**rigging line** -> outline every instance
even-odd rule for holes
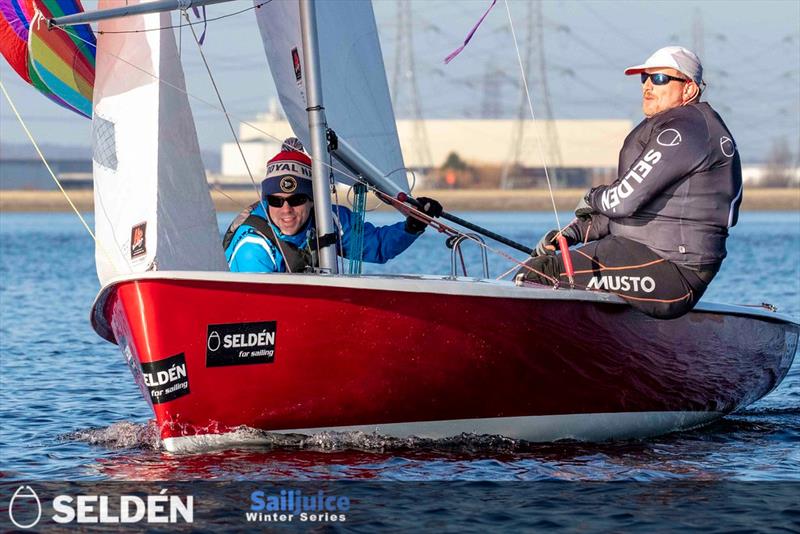
[[[183,25],[182,23],[179,27],[178,34],[178,56],[179,60],[183,57],[182,54],[182,49]]]
[[[42,152],[38,144],[19,113],[14,103],[1,80],[0,81],[0,87],[11,108],[22,127],[47,170],[61,192],[97,246],[102,252],[111,265],[114,265],[110,255],[98,240],[86,221],[69,196],[56,176]],[[131,265],[128,265],[129,270]]]
[[[189,97],[224,114],[229,123],[231,118],[238,118],[228,113],[226,109],[222,108],[211,102],[195,95],[163,79],[120,56],[110,52],[106,52],[110,55],[139,71]],[[375,191],[380,191],[360,177],[352,174],[343,168],[335,167],[324,162],[318,162],[332,171],[338,172],[344,176],[363,184],[369,189]],[[241,124],[245,125],[273,140],[277,141],[282,144],[283,140],[263,130],[250,122],[240,119]],[[75,37],[83,41],[92,46],[97,47],[96,44],[82,39],[78,36]],[[207,63],[205,68],[209,69]],[[61,27],[57,28],[64,31]],[[292,150],[296,150],[291,146]]]
[[[344,273],[344,248],[341,239],[343,232],[340,232],[341,224],[341,205],[339,204],[338,193],[338,189],[336,186],[335,178],[332,165],[332,155],[330,149],[328,149],[329,173],[328,172],[329,188],[329,194],[330,196],[332,191],[336,207],[336,216],[339,220],[334,222],[334,230],[336,237],[337,248],[341,248],[343,254],[339,255],[337,252],[337,264],[340,273]],[[317,251],[320,251],[319,240],[319,235],[317,235]]]
[[[407,213],[417,219],[429,225],[441,233],[448,235],[456,235],[471,241],[502,258],[509,260],[517,266],[526,269],[554,282],[555,284],[555,279],[531,267],[525,263],[500,250],[490,246],[484,242],[468,233],[463,232],[455,228],[444,223],[438,219],[434,219],[411,205],[402,203],[401,201],[374,188],[374,194],[391,205],[401,213]]]
[[[230,130],[250,179],[257,196],[261,196],[251,170],[244,154],[238,137],[236,133],[229,115],[204,53],[194,28],[190,25],[190,29],[197,45],[200,56],[207,72],[211,83],[216,95],[222,111],[225,117]],[[188,12],[184,11],[182,13],[188,22],[189,19]],[[264,207],[262,199],[262,207]]]
[[[167,29],[173,29],[182,27],[185,24],[181,23],[181,24],[143,30],[117,31],[96,31],[97,34],[123,34],[144,33],[154,31],[159,31]],[[258,9],[264,5],[271,2],[273,0],[265,0],[264,2],[238,11],[216,17],[217,18],[206,19],[206,22],[211,22],[235,16],[248,11]],[[190,26],[203,24],[203,21],[192,22],[188,20],[188,24]]]
[[[161,78],[117,55],[109,52],[110,55],[166,85],[204,104],[220,111],[230,120],[231,116],[225,109],[221,109],[216,105],[206,100],[191,94],[187,91]],[[385,194],[358,176],[352,175],[345,170],[329,165],[324,162],[319,163],[352,179],[357,182],[362,183],[376,194],[382,195],[391,199],[396,209],[398,203],[408,210],[408,206]],[[475,241],[479,246],[483,246],[488,250],[511,261],[516,264],[521,265],[516,259],[477,240],[455,229],[450,229],[457,234],[466,236],[469,239]],[[265,135],[282,143],[282,140],[243,120],[242,123]],[[411,209],[416,215],[426,216],[412,207]],[[78,39],[83,41],[92,46],[98,46],[94,43],[91,43],[78,37]]]
[[[233,119],[239,120],[241,124],[246,126],[281,144],[284,140],[263,130],[257,126],[232,114],[228,113],[227,110],[205,99],[188,92],[188,91],[160,77],[116,54],[106,51],[106,53],[159,82],[213,109],[222,113],[228,120]],[[369,188],[377,190],[367,182],[359,177],[350,173],[343,168],[335,167],[326,163],[321,160],[320,164],[333,171],[338,172],[344,176],[353,180],[364,184]],[[97,44],[88,41],[77,36],[76,38],[96,48]],[[55,27],[62,31],[66,31],[60,27]],[[289,148],[296,150],[292,147]]]
[[[500,275],[495,278],[495,280],[501,280],[507,276],[511,273],[516,269],[518,269],[518,265],[513,265],[512,267]]]
[[[225,192],[225,190],[221,187],[220,187],[218,183],[209,184],[213,190],[226,198],[230,201],[235,205],[239,206],[240,210],[246,208],[241,203],[234,198]]]
[[[226,118],[239,120],[240,124],[244,125],[281,144],[284,140],[263,130],[257,126],[232,114],[230,114],[224,109],[214,103],[193,94],[182,88],[175,85],[170,82],[159,77],[145,69],[112,52],[106,51],[107,54],[119,60],[137,70],[149,76],[155,80],[211,108],[224,114]],[[324,162],[320,162],[320,164],[337,172],[355,181],[366,183],[358,177],[351,174],[346,170],[331,166]],[[76,36],[76,38],[96,47],[97,45]],[[59,30],[64,31],[62,28],[56,26]]]
[[[210,68],[205,56],[202,46],[192,24],[189,24],[190,30],[198,48],[199,53],[205,67],[221,108],[226,120],[252,184],[263,210],[269,221],[269,213],[263,198],[244,154],[238,137],[236,133]],[[287,272],[292,273],[286,254],[279,238],[272,225],[268,224],[280,252],[283,257]],[[182,13],[186,20],[190,22],[189,15],[187,11],[183,9]]]
[[[227,113],[228,112],[215,104],[190,93],[184,89],[177,86],[161,78],[118,55],[108,52],[106,52],[110,55],[158,81],[206,105],[223,113],[228,119],[236,117]],[[343,168],[335,167],[324,162],[320,161],[319,163],[328,168],[364,185],[376,195],[391,199],[396,209],[398,203],[405,209],[410,209],[407,205],[400,202],[396,199],[387,195],[371,184],[359,176],[354,175]],[[477,244],[496,254],[509,260],[518,265],[523,265],[518,260],[471,237],[467,234],[454,229],[450,229],[457,234],[465,236],[469,239],[475,241]],[[242,120],[241,123],[264,135],[281,143],[284,141],[246,121]],[[91,46],[97,47],[97,45],[77,36],[76,38],[85,42]],[[418,215],[426,216],[411,206],[411,210]],[[551,190],[551,197],[555,206]],[[60,30],[64,31],[62,28],[58,27]]]
[[[333,169],[351,177],[354,181],[362,184],[377,197],[393,207],[404,216],[411,216],[442,233],[464,237],[474,242],[479,246],[520,266],[524,267],[548,278],[547,275],[538,272],[505,253],[491,247],[481,240],[477,239],[469,234],[449,226],[438,220],[436,220],[418,209],[412,204],[407,204],[395,197],[388,195],[359,176],[354,176],[350,175],[345,171],[338,168],[330,167]]]
[[[508,16],[509,23],[520,69],[522,79],[532,120],[535,126],[535,116],[530,93],[519,47],[508,2],[508,0],[504,0]],[[553,208],[556,221],[560,233],[563,229],[561,226],[555,201],[546,161],[543,149],[542,139],[538,127],[533,127],[537,135],[538,145],[540,156],[542,161],[549,193]]]
[[[463,272],[465,277],[468,276],[465,262],[463,252],[460,246],[458,248],[458,252],[462,269]]]
[[[510,255],[488,245],[480,239],[477,239],[470,234],[466,233],[444,223],[440,220],[435,220],[412,205],[403,203],[398,199],[387,194],[358,176],[350,176],[353,180],[364,185],[368,191],[372,191],[375,196],[394,207],[397,211],[406,216],[410,215],[420,221],[432,227],[441,233],[463,237],[474,242],[479,246],[494,254],[512,262],[515,266],[524,268],[548,279],[555,283],[556,280],[543,273],[532,268],[526,264]],[[348,175],[346,171],[337,168],[333,168],[343,174]]]

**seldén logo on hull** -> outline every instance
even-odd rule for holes
[[[144,382],[149,390],[151,401],[155,404],[171,401],[190,393],[187,369],[184,352],[168,358],[151,362],[141,363]]]
[[[213,367],[252,364],[274,363],[277,324],[274,320],[265,322],[241,323],[208,325],[206,344],[207,348],[206,359],[206,367]]]

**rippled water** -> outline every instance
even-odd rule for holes
[[[190,455],[170,455],[161,449],[148,404],[142,399],[117,347],[101,340],[89,326],[88,313],[98,288],[94,267],[92,242],[73,214],[4,214],[0,216],[0,465],[3,478],[93,480],[279,479],[466,480],[800,480],[800,365],[796,362],[780,388],[745,411],[703,429],[645,440],[600,444],[565,443],[534,445],[498,437],[468,436],[445,440],[395,439],[360,433],[289,437],[242,432],[242,442],[261,443]],[[752,303],[769,302],[796,319],[800,319],[800,213],[744,213],[729,242],[729,257],[704,299],[717,302]],[[450,259],[441,236],[429,232],[405,254],[383,268],[370,266],[368,272],[406,272],[449,273]],[[553,224],[548,214],[483,213],[462,215],[521,242],[532,243]],[[491,272],[496,276],[508,268],[506,260],[491,255]],[[475,251],[467,254],[472,274],[479,274]],[[376,223],[397,220],[390,214],[371,215]],[[221,224],[227,224],[233,214],[221,214]]]

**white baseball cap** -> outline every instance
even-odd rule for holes
[[[685,48],[678,46],[668,46],[658,50],[647,59],[644,64],[630,67],[623,72],[627,75],[631,75],[638,74],[647,69],[654,68],[672,68],[682,73],[699,85],[704,83],[702,78],[703,70],[700,60],[697,55]]]

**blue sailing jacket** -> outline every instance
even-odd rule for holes
[[[225,252],[226,258],[232,272],[287,272],[285,262],[280,250],[251,226],[243,223],[235,232],[232,239]],[[364,221],[363,242],[363,261],[382,264],[395,257],[407,249],[421,234],[412,234],[405,231],[405,222],[400,222],[385,226],[377,227]],[[353,214],[347,207],[333,205],[333,212],[338,223],[339,236],[344,258],[349,258]],[[304,229],[292,236],[283,235],[278,228],[266,217],[262,203],[258,203],[251,214],[266,219],[280,240],[293,244],[299,248],[308,248],[309,229],[313,227],[313,212]]]

